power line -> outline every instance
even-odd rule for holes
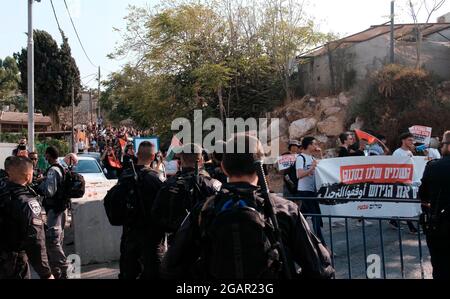
[[[58,20],[54,5],[53,6],[53,2],[54,1],[50,0],[54,16],[59,30],[62,35],[62,31],[63,32],[60,26],[60,24]]]
[[[75,26],[69,10],[68,6],[66,2],[66,0],[64,0],[64,3],[68,14],[73,28],[75,32],[82,49],[89,62],[90,62],[92,66],[97,67],[92,61],[89,57],[84,47],[77,30]]]
[[[95,75],[99,75],[97,73],[93,73],[89,75],[87,75],[81,78],[81,80],[82,80]]]

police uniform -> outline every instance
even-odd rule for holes
[[[69,206],[70,200],[65,193],[63,188],[64,176],[64,168],[59,164],[54,164],[45,172],[45,178],[42,183],[37,187],[40,194],[44,195],[43,205],[46,211],[47,223],[46,238],[49,262],[55,279],[67,279],[67,272],[68,266],[66,256],[63,249],[64,231],[66,220],[66,210]]]
[[[242,196],[253,202],[258,209],[262,212],[264,199],[260,196],[259,188],[247,183],[230,183],[223,186],[219,194],[211,197],[203,204],[198,205],[184,222],[176,234],[172,244],[164,258],[161,269],[163,278],[172,279],[185,279],[189,278],[214,279],[211,272],[221,269],[214,269],[214,261],[210,264],[204,264],[208,258],[208,249],[211,245],[203,236],[202,223],[213,223],[208,215],[212,215],[217,207],[214,207],[215,199],[223,193],[231,192],[231,197]],[[287,258],[289,262],[288,266],[294,275],[296,271],[294,262],[298,264],[302,270],[303,277],[314,278],[330,278],[334,271],[328,251],[312,233],[309,229],[305,219],[301,214],[296,204],[274,195],[270,194],[278,221]],[[228,262],[233,263],[233,261],[224,261]]]
[[[41,206],[37,198],[37,194],[27,187],[10,182],[2,181],[0,189],[9,191],[10,199],[5,202],[1,208],[1,234],[0,247],[0,279],[27,279],[31,278],[30,269],[28,262],[29,261],[39,276],[44,279],[49,278],[52,274],[50,269],[46,251],[44,225],[41,214]]]
[[[209,174],[204,170],[199,171],[198,180],[198,184],[194,184],[195,176],[195,169],[190,167],[185,167],[175,175],[167,179],[157,197],[152,209],[152,215],[155,222],[158,225],[167,233],[174,233],[179,227],[184,219],[196,204],[204,201],[209,197],[216,194],[221,188],[222,183],[215,179],[211,178]],[[171,198],[174,193],[182,200],[170,204]],[[190,193],[185,193],[179,189],[181,184],[185,190]],[[169,244],[170,246],[172,236],[169,236]]]
[[[128,218],[123,226],[120,249],[121,254],[120,259],[120,279],[154,279],[158,277],[159,267],[164,250],[163,244],[164,232],[159,229],[153,222],[151,218],[151,208],[155,197],[163,183],[157,172],[147,167],[138,165],[134,167],[139,177],[138,181],[135,186],[133,168],[126,168],[119,179],[119,183],[125,184],[129,183],[130,192],[132,192],[133,202],[138,206],[133,208],[133,212],[130,212]]]
[[[430,208],[422,207],[424,214],[429,215],[428,220],[424,227],[424,231],[426,235],[427,243],[430,252],[433,269],[433,277],[436,279],[450,279],[450,156],[444,156],[443,159],[430,161],[426,167],[423,175],[422,182],[419,191],[419,196],[422,202],[431,204]]]

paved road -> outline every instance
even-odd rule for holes
[[[372,221],[373,224],[365,227],[366,232],[366,255],[364,254],[362,227],[357,225],[357,220],[348,219],[348,238],[349,258],[347,255],[347,239],[345,230],[345,226],[340,225],[332,228],[334,259],[337,279],[349,279],[349,270],[348,261],[350,258],[350,267],[352,279],[362,279],[366,278],[365,256],[377,254],[381,260],[382,255],[380,235],[380,231],[378,221]],[[429,255],[425,240],[423,235],[421,235],[422,261],[422,268],[420,264],[418,235],[413,235],[409,233],[406,224],[402,224],[403,230],[401,230],[402,247],[404,264],[404,278],[420,279],[423,270],[424,278],[430,279],[432,270]],[[386,275],[387,279],[402,279],[399,239],[398,231],[392,228],[386,221],[382,221],[382,233],[384,248]],[[118,262],[113,262],[108,264],[87,265],[81,267],[81,279],[116,279],[119,272],[119,267]],[[331,247],[328,219],[324,219],[324,226],[323,231],[325,239],[329,247]],[[65,247],[68,254],[73,253],[73,246],[70,245]],[[383,276],[382,264],[381,266],[381,275]],[[70,235],[68,235],[67,241],[70,241]],[[37,278],[36,273],[32,277]]]
[[[374,254],[378,255],[382,261],[381,237],[378,221],[371,221],[372,225],[365,227],[366,237],[366,256],[364,253],[364,245],[363,230],[361,226],[357,226],[357,220],[353,219],[348,219],[348,241],[349,255],[347,255],[347,235],[345,229],[345,225],[342,226],[332,227],[333,249],[335,256],[334,260],[336,272],[336,278],[348,279],[350,271],[353,279],[357,278],[362,279],[366,278],[366,274],[365,257]],[[401,241],[402,247],[400,250],[399,234],[398,230],[392,228],[387,221],[381,221],[381,229],[384,247],[386,278],[393,279],[402,278],[401,251],[403,255],[403,268],[404,278],[420,279],[422,271],[424,278],[431,278],[432,268],[430,262],[429,254],[425,239],[423,234],[421,234],[422,262],[422,267],[420,263],[419,242],[419,236],[409,233],[406,223],[401,225]],[[329,223],[328,219],[325,219],[323,233],[328,246],[331,247],[330,236]],[[383,267],[381,262],[381,275],[383,276]],[[345,224],[342,220],[340,223]]]

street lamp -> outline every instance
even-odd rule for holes
[[[34,1],[40,2],[42,0],[28,0],[28,43],[27,62],[28,66],[27,70],[28,74],[28,130],[29,150],[33,152],[35,148],[34,135],[34,50],[33,27],[33,5]]]

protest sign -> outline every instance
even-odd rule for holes
[[[325,199],[321,201],[321,209],[323,214],[347,216],[386,217],[414,217],[420,214],[420,203],[401,203],[402,200],[417,199],[418,189],[427,161],[425,157],[415,157],[371,156],[369,157],[350,157],[321,160],[316,169],[316,187],[318,191],[318,197]],[[350,202],[334,201],[333,199],[371,199],[398,199],[398,202]]]

